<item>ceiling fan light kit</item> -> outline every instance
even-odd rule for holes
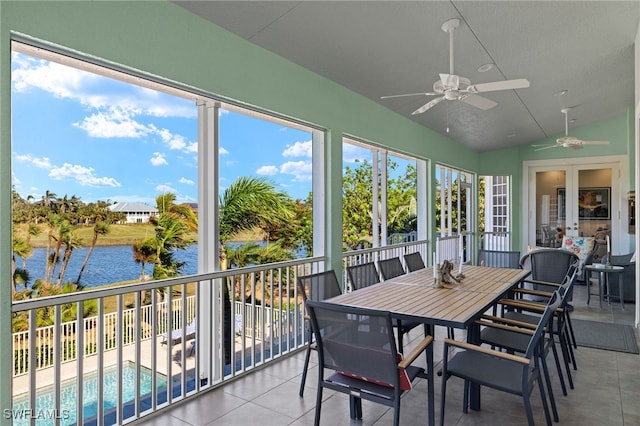
[[[519,79],[499,81],[486,83],[474,84],[467,78],[459,76],[454,73],[454,43],[453,32],[460,24],[460,19],[454,18],[444,22],[440,28],[449,34],[450,60],[449,74],[439,73],[440,79],[434,83],[432,92],[424,92],[396,95],[382,96],[381,99],[421,95],[428,96],[435,96],[439,95],[439,97],[431,100],[420,107],[411,113],[413,115],[422,114],[444,100],[451,101],[461,101],[482,110],[487,110],[494,107],[498,104],[492,100],[476,95],[479,93],[513,89],[528,88],[530,85],[529,81],[523,78]],[[495,64],[484,64],[481,68],[487,65],[493,66]]]

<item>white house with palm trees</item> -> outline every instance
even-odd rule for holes
[[[124,213],[126,216],[126,223],[148,223],[151,217],[158,215],[158,209],[155,208],[143,203],[136,203],[123,202],[114,204],[109,207],[111,211],[115,212]]]

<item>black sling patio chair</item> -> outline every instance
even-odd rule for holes
[[[537,381],[547,424],[552,424],[548,406],[545,389],[540,371],[541,343],[552,316],[560,303],[560,295],[556,292],[547,305],[545,310],[533,332],[523,355],[518,355],[502,352],[481,346],[449,339],[445,339],[443,354],[442,375],[441,408],[440,424],[444,426],[444,417],[447,382],[453,375],[464,380],[463,412],[468,413],[471,383],[492,388],[496,390],[522,396],[529,426],[534,425],[533,410],[531,404],[530,397]],[[449,352],[452,347],[456,349],[455,353],[449,360]]]
[[[351,266],[347,268],[348,275],[353,289],[358,289],[380,283],[378,272],[374,262]],[[409,332],[414,328],[422,324],[414,321],[402,321],[396,318],[393,322],[398,331],[397,335],[398,345],[398,349],[402,354],[404,351],[404,335]],[[399,258],[378,261],[379,266],[382,262],[387,269],[388,276],[383,279],[387,279],[404,274]],[[428,324],[424,324],[424,336],[431,334],[431,329]],[[397,272],[402,271],[402,273]]]
[[[405,274],[405,271],[403,267],[399,257],[389,258],[391,259],[378,260],[378,267],[383,280],[387,280]]]
[[[342,294],[342,290],[337,278],[334,270],[329,270],[323,272],[297,277],[298,290],[302,297],[306,305],[306,300],[325,300]],[[317,348],[312,330],[309,323],[309,339],[306,350],[303,371],[299,391],[299,396],[302,397],[304,393],[305,385],[310,358],[311,351]],[[308,317],[305,317],[305,320],[308,324]]]
[[[478,250],[477,265],[481,266],[516,269],[520,268],[520,251],[507,251],[485,250]]]
[[[404,258],[406,266],[408,272],[413,272],[422,269],[426,267],[421,255],[418,251],[413,253],[405,254]]]
[[[557,336],[560,346],[565,366],[566,373],[570,388],[574,388],[571,370],[569,364],[572,363],[574,370],[578,368],[571,341],[571,332],[569,318],[568,301],[577,277],[578,260],[568,268],[562,283],[555,286],[561,297],[560,305],[552,317],[549,331],[552,337]],[[544,301],[527,301],[520,299],[502,299],[498,302],[508,309],[503,313],[503,317],[512,321],[517,321],[521,323],[536,324],[539,320],[540,315],[544,312],[545,306]],[[539,298],[548,301],[555,292],[547,292],[542,290],[516,289],[515,294],[534,294]],[[553,348],[559,377],[564,395],[567,395],[561,368],[558,362],[554,343]],[[552,285],[548,282],[547,287]]]
[[[387,312],[310,300],[306,304],[317,342],[319,363],[318,374],[318,384],[314,425],[320,425],[323,390],[325,388],[349,395],[350,405],[350,418],[355,419],[363,419],[362,399],[385,405],[394,408],[394,425],[398,425],[400,417],[401,396],[410,389],[415,378],[419,377],[427,379],[428,425],[434,425],[433,353],[433,336],[427,336],[402,360],[396,349],[391,314]],[[426,353],[426,369],[411,365],[422,352]],[[334,370],[326,376],[326,370]]]

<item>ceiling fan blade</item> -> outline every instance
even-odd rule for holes
[[[559,147],[561,145],[553,144],[552,145],[541,147],[534,150],[535,151],[539,151],[547,149]]]
[[[607,145],[611,142],[607,141],[583,141],[583,144],[588,145]]]
[[[396,98],[401,97],[415,96],[422,95],[430,96],[434,95],[438,95],[438,93],[430,92],[419,92],[417,93],[411,93],[405,94],[393,95],[381,96],[380,99]]]
[[[462,101],[468,104],[478,108],[482,110],[487,110],[496,107],[497,103],[487,98],[472,94],[468,94],[461,98]]]
[[[444,97],[439,97],[430,101],[410,114],[415,115],[423,113],[439,103],[445,99]]]
[[[476,84],[471,86],[466,90],[470,93],[478,93],[495,91],[526,88],[530,87],[530,82],[526,79],[513,79],[515,80],[495,81],[497,82],[484,83]]]

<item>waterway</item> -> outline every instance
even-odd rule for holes
[[[95,247],[81,278],[81,283],[86,287],[91,287],[118,282],[138,279],[141,275],[142,265],[134,261],[132,246],[127,244],[122,246],[99,246]],[[37,279],[44,278],[46,252],[46,248],[35,248],[32,255],[27,260],[26,267],[30,275],[29,286]],[[185,262],[181,275],[189,275],[197,273],[197,245],[192,245],[183,250],[176,250],[175,255],[176,260]],[[83,261],[89,248],[83,247],[74,250],[65,274],[64,281],[75,282],[77,278]],[[145,264],[145,274],[151,275],[153,271],[153,264]],[[22,268],[22,258],[16,257],[17,266]],[[56,278],[60,267],[59,263],[56,269]],[[23,290],[24,286],[18,286],[17,290]]]

